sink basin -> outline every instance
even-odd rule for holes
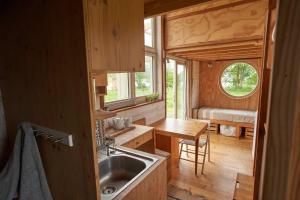
[[[112,199],[115,197],[123,190],[128,186],[144,172],[150,167],[154,164],[157,159],[143,156],[139,154],[128,152],[129,151],[118,150],[117,153],[110,156],[106,156],[99,161],[100,181],[101,199]]]

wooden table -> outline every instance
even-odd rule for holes
[[[195,174],[197,174],[198,160],[198,151],[199,139],[200,135],[204,133],[207,130],[208,124],[204,122],[200,122],[196,120],[184,120],[178,119],[166,118],[166,119],[156,124],[155,128],[156,140],[156,148],[169,152],[171,155],[171,161],[172,165],[178,165],[179,157],[179,145],[178,143],[179,139],[195,140]]]

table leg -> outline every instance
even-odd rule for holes
[[[195,142],[195,175],[197,175],[198,164],[198,160],[199,146],[199,138],[197,138]]]

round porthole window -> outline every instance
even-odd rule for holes
[[[220,85],[222,89],[226,94],[231,96],[232,97],[241,98],[246,97],[254,93],[256,89],[258,84],[259,78],[258,74],[255,68],[251,65],[247,63],[242,62],[239,62],[231,64],[230,65],[226,67],[221,75],[220,80]]]

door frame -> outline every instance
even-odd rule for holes
[[[177,91],[178,87],[177,80],[178,79],[177,75],[178,69],[178,65],[184,65],[185,67],[185,72],[186,74],[187,60],[180,58],[179,58],[172,56],[167,55],[165,61],[165,68],[166,66],[165,73],[165,86],[166,88],[167,83],[166,85],[167,77],[166,79],[167,73],[167,63],[169,59],[174,60],[175,62],[175,72],[174,80],[175,84],[174,91],[174,109],[174,117],[176,118],[178,117],[177,108],[177,97],[178,99]],[[166,105],[166,117],[168,116],[167,103],[167,89],[165,88]],[[185,77],[186,79],[186,75],[185,73]],[[186,85],[186,80],[185,83]]]

